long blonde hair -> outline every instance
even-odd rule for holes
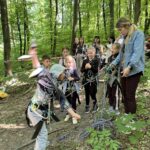
[[[70,59],[71,63],[70,69],[76,69],[76,63],[74,58],[72,57],[74,56],[68,55],[67,55],[65,59],[65,63],[66,63],[68,59],[69,61]],[[67,64],[65,64],[65,65],[66,65]]]
[[[129,30],[127,36],[125,40],[125,44],[127,44],[132,36],[133,33],[137,30],[137,26],[134,24],[132,24],[130,20],[126,18],[122,17],[123,18],[120,18],[116,24],[116,28],[123,28],[123,27]]]

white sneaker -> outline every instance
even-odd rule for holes
[[[70,117],[70,115],[66,115],[66,116],[64,120],[65,122],[69,121]]]
[[[73,124],[77,124],[78,122],[76,118],[72,118],[72,122]]]

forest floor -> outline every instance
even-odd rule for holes
[[[26,84],[26,85],[17,86],[11,87],[9,87],[9,97],[4,100],[0,100],[0,149],[3,150],[16,150],[19,148],[23,150],[32,150],[34,145],[34,141],[31,138],[34,132],[34,129],[27,126],[24,113],[27,106],[33,94],[36,87],[35,85]],[[50,144],[48,148],[48,149],[61,150],[59,149],[70,150],[74,150],[75,148],[81,150],[77,141],[78,141],[79,135],[83,132],[85,128],[90,127],[90,125],[93,121],[94,116],[98,113],[94,114],[90,113],[89,114],[85,114],[85,108],[84,95],[82,94],[80,95],[81,99],[81,103],[80,105],[78,104],[77,112],[81,115],[81,119],[77,125],[73,125],[71,120],[67,121],[69,122],[64,122],[65,114],[65,112],[61,112],[59,108],[55,108],[55,112],[61,121],[57,122],[56,123],[53,119],[49,126],[48,124],[49,132],[49,138]],[[99,96],[102,92],[101,91],[98,95],[99,98]],[[27,144],[27,146],[22,147],[22,146]]]
[[[28,103],[33,95],[35,88],[36,88],[34,84],[30,84],[28,83],[24,85],[10,87],[8,91],[9,95],[9,97],[4,100],[0,100],[0,150],[32,150],[34,145],[34,141],[30,140],[34,132],[34,129],[27,126],[24,113]],[[81,141],[80,138],[81,133],[87,128],[91,127],[91,124],[94,122],[96,118],[100,117],[100,110],[96,113],[95,114],[89,113],[90,114],[85,114],[85,107],[84,92],[80,92],[83,93],[80,95],[81,99],[81,105],[78,106],[77,111],[81,116],[81,120],[80,121],[77,125],[73,125],[71,121],[65,122],[63,121],[65,117],[65,112],[61,112],[60,109],[55,109],[55,112],[60,119],[62,121],[58,122],[52,121],[49,126],[49,138],[50,144],[47,149],[52,150],[91,150],[93,149],[84,142],[86,141]],[[103,92],[103,83],[100,83],[97,97],[98,97],[99,102],[99,106],[101,107],[101,103]],[[121,103],[121,110],[122,110],[121,114],[123,114],[123,107]],[[150,145],[145,149],[142,150],[148,150]],[[122,146],[122,149],[126,149],[125,146]],[[149,107],[150,109],[150,103],[148,103]],[[150,137],[148,140],[150,143]],[[92,106],[92,101],[91,103],[91,108]],[[124,141],[124,139],[121,140]]]

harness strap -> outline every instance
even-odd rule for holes
[[[41,129],[43,124],[43,119],[41,122],[40,120],[36,126],[36,129],[32,137],[32,139],[35,139],[38,135]]]

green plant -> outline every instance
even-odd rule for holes
[[[117,150],[119,148],[120,144],[117,140],[113,140],[111,137],[111,131],[107,129],[101,130],[103,131],[98,131],[91,128],[89,128],[88,131],[90,132],[90,136],[88,140],[87,141],[88,145],[89,143],[90,145],[91,146],[93,150],[107,150],[105,149],[113,150]]]
[[[146,122],[141,120],[136,120],[135,115],[131,114],[127,114],[129,115],[126,115],[119,117],[115,120],[115,125],[118,133],[120,133],[122,135],[127,135],[129,140],[131,144],[136,144],[139,140],[142,136],[143,138],[144,133],[143,130],[146,126]]]

